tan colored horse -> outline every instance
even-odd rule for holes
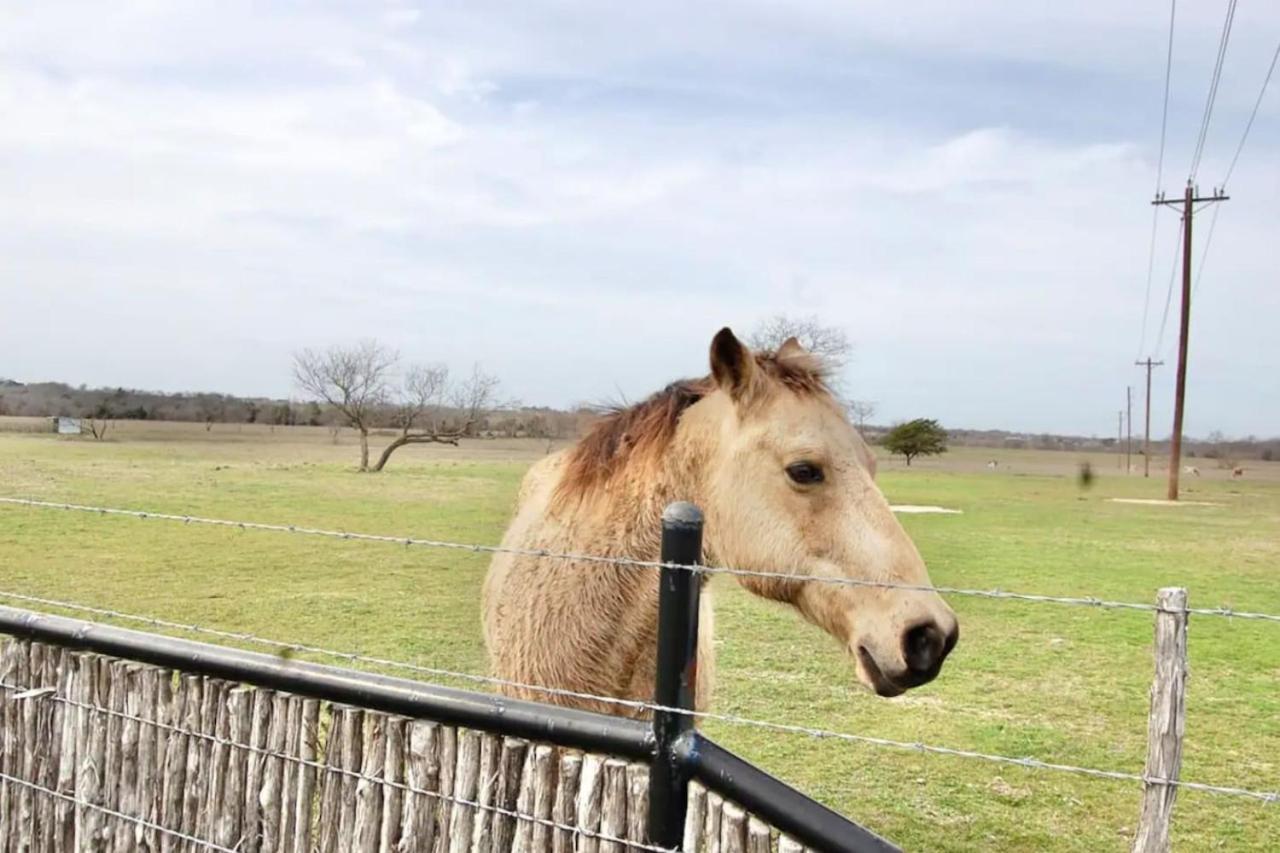
[[[573,447],[535,463],[522,484],[517,512],[504,538],[504,546],[655,560],[659,553],[661,512],[673,500],[690,500],[705,512],[704,564],[803,575],[929,585],[924,563],[874,482],[875,460],[822,380],[821,364],[792,338],[774,353],[752,353],[726,328],[712,340],[710,377],[675,383],[641,403],[609,414]],[[655,673],[658,573],[650,569],[498,554],[492,562],[482,593],[484,633],[494,675],[513,681],[629,700],[652,701]],[[739,576],[740,583],[754,594],[790,605],[837,640],[853,657],[859,679],[882,696],[892,696],[933,679],[959,636],[953,611],[933,592],[847,586],[816,581]],[[700,623],[697,704],[708,707],[712,677],[712,609],[705,588]],[[551,696],[535,690],[510,689],[512,695],[614,713],[626,713],[618,705]]]

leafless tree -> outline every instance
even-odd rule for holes
[[[82,423],[88,426],[89,431],[95,440],[102,441],[114,422],[113,418],[108,414],[93,414],[82,419]]]
[[[372,340],[365,340],[352,347],[335,346],[319,351],[307,349],[294,355],[294,378],[300,388],[322,400],[339,413],[359,433],[361,453],[360,471],[369,470],[369,433],[375,417],[391,398],[389,383],[398,359],[398,353]]]
[[[443,431],[438,428],[438,413],[442,405],[448,382],[448,368],[442,365],[430,366],[415,365],[406,372],[402,394],[392,407],[391,421],[401,432],[383,451],[372,470],[377,473],[382,470],[393,453],[399,448],[412,443],[440,443],[458,445],[458,439],[465,434],[465,428],[454,430]]]
[[[484,417],[495,405],[499,381],[497,377],[486,373],[476,363],[470,375],[455,385],[450,395],[452,405],[457,410],[460,423],[459,428],[464,435],[472,435],[477,432]]]
[[[226,400],[219,394],[208,393],[197,395],[196,406],[200,415],[206,426],[206,431],[210,431],[214,422],[223,419],[226,409]]]
[[[876,410],[875,402],[862,400],[848,400],[846,404],[850,415],[856,424],[859,430],[863,429],[866,420],[874,415]]]
[[[823,324],[816,315],[797,317],[777,313],[757,325],[747,339],[748,346],[757,350],[775,350],[791,337],[795,337],[806,350],[822,358],[834,369],[843,365],[852,350],[852,345],[844,330],[836,326]]]

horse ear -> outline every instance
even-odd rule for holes
[[[729,327],[725,327],[718,332],[711,343],[710,356],[712,374],[718,386],[725,391],[734,399],[740,401],[746,397],[755,379],[756,367],[753,355],[748,348],[737,339]]]
[[[796,337],[791,336],[776,350],[775,357],[777,361],[808,373],[823,374],[825,366],[823,359],[805,348],[799,342]]]
[[[776,354],[776,358],[784,361],[797,358],[808,357],[810,354],[799,342],[795,335],[787,338],[777,350]]]

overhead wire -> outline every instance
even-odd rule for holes
[[[1222,191],[1225,192],[1238,163],[1257,116],[1280,56],[1280,42],[1278,42],[1250,115],[1222,182]],[[1220,206],[1215,206],[1198,267],[1192,292],[1193,297],[1198,291],[1204,268],[1216,228]]]
[[[1158,195],[1162,184],[1163,168],[1167,134],[1168,107],[1170,94],[1172,54],[1176,13],[1176,0],[1171,0],[1165,74],[1160,138],[1154,194]],[[1148,324],[1151,289],[1154,273],[1155,252],[1160,206],[1153,206],[1148,265],[1140,341],[1137,358],[1141,358],[1145,346]]]
[[[1184,229],[1180,226],[1177,230],[1177,235],[1162,317],[1153,353],[1159,353],[1166,329],[1171,304],[1174,285],[1178,268],[1178,258],[1182,248]]]
[[[1214,66],[1196,145],[1192,158],[1188,181],[1194,183],[1201,163],[1219,87],[1232,29],[1237,0],[1228,0],[1228,3]]]

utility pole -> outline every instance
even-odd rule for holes
[[[1144,478],[1149,478],[1150,458],[1150,422],[1151,400],[1151,372],[1154,366],[1163,366],[1163,361],[1154,361],[1150,357],[1144,361],[1136,361],[1134,365],[1146,367],[1145,425],[1143,451],[1144,457]]]
[[[1124,459],[1123,455],[1124,451],[1123,443],[1124,429],[1124,410],[1119,410],[1118,415],[1117,442],[1116,446],[1117,450],[1118,463],[1118,467],[1123,467],[1124,463]]]
[[[1189,179],[1181,203],[1183,207],[1182,220],[1184,229],[1183,240],[1183,267],[1180,330],[1175,395],[1174,418],[1171,446],[1167,499],[1171,501],[1178,500],[1179,479],[1186,378],[1192,272],[1192,222],[1196,204],[1226,201],[1229,197],[1216,188],[1212,196],[1197,198],[1194,185]],[[1162,193],[1153,201],[1153,205],[1177,205],[1179,200],[1167,200]]]
[[[1125,455],[1125,472],[1127,476],[1132,470],[1131,460],[1132,448],[1132,390],[1131,386],[1126,386],[1126,432]]]

